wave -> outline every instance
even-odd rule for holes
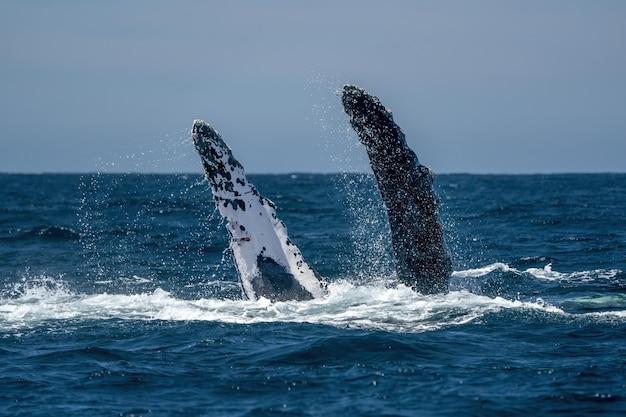
[[[453,272],[453,277],[466,278],[478,278],[489,274],[495,271],[508,272],[518,275],[526,275],[540,280],[551,281],[584,282],[590,282],[598,280],[614,280],[622,271],[618,269],[613,269],[607,270],[601,269],[581,271],[577,271],[569,273],[562,273],[553,270],[551,262],[542,268],[529,268],[522,270],[512,267],[505,263],[497,262],[478,268]]]
[[[626,297],[600,297],[586,296],[566,300],[571,303],[595,303],[595,305],[609,306],[615,311],[597,311],[581,313],[569,313],[559,306],[548,303],[540,298],[525,301],[475,294],[465,290],[452,291],[447,294],[423,296],[402,285],[391,287],[381,284],[356,285],[348,280],[338,280],[329,284],[329,295],[325,298],[302,302],[293,301],[272,303],[268,300],[249,301],[212,298],[186,299],[178,298],[160,288],[150,292],[135,294],[89,294],[75,293],[62,281],[46,278],[34,283],[20,287],[0,298],[0,331],[16,331],[35,328],[50,322],[105,320],[113,319],[126,320],[204,321],[238,324],[249,324],[274,322],[319,324],[343,328],[409,333],[431,331],[479,321],[489,315],[510,312],[524,316],[532,312],[567,320],[586,319],[617,321],[626,321]],[[479,276],[495,269],[512,269],[505,264],[493,264],[482,268],[456,272],[464,276]]]
[[[30,229],[24,230],[11,231],[7,236],[3,237],[3,239],[12,239],[17,240],[27,238],[36,238],[54,241],[73,241],[77,240],[81,237],[79,232],[71,228],[63,226],[45,225],[37,226]]]

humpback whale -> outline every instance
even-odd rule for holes
[[[222,139],[219,133],[203,120],[194,120],[192,135],[195,147],[201,158],[207,180],[211,188],[215,203],[221,215],[226,219],[227,227],[230,237],[230,249],[233,255],[244,297],[251,300],[256,300],[263,297],[272,301],[305,300],[322,297],[326,294],[326,285],[317,272],[306,263],[296,245],[289,239],[286,226],[276,215],[275,206],[273,202],[259,194],[257,190],[246,178],[243,167],[233,156],[230,148]]]
[[[423,294],[444,293],[448,291],[448,284],[452,269],[451,256],[444,239],[442,224],[438,214],[439,199],[433,187],[434,175],[430,169],[420,164],[416,154],[408,147],[403,130],[394,122],[392,113],[364,89],[346,84],[341,91],[342,104],[361,143],[365,146],[381,197],[386,208],[397,278],[402,283]],[[326,284],[319,274],[305,262],[301,253],[288,236],[286,226],[276,215],[274,203],[259,194],[256,188],[246,179],[243,167],[233,156],[231,150],[215,129],[202,120],[195,120],[192,129],[194,145],[201,158],[207,180],[212,190],[215,204],[222,216],[226,219],[230,240],[230,245],[244,296],[253,301],[265,296],[272,301],[305,300],[322,297],[326,294]]]
[[[377,97],[371,95],[364,89],[351,85],[345,85],[341,92],[342,103],[360,142],[365,146],[381,197],[386,208],[391,235],[394,260],[398,280],[418,292],[425,294],[447,292],[449,279],[452,272],[451,256],[445,242],[441,222],[438,215],[438,197],[433,188],[434,175],[430,169],[420,164],[416,155],[407,145],[404,132],[394,121],[391,111],[384,107]]]

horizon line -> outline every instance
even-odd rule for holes
[[[154,171],[53,171],[0,171],[0,175],[195,175],[204,176],[204,172],[195,172],[191,171],[187,172],[179,171],[164,172]],[[563,171],[541,172],[542,171],[533,172],[435,172],[435,176],[446,175],[469,175],[486,176],[493,175],[512,176],[555,175],[605,175],[610,174],[615,175],[626,174],[626,171]],[[334,175],[359,174],[374,174],[370,171],[340,171],[328,172],[290,171],[288,172],[246,172],[246,175]]]

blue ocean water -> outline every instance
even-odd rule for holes
[[[353,415],[358,416],[625,415],[626,409],[626,174],[498,176],[440,175],[436,179],[448,241],[452,250],[455,269],[449,294],[423,296],[395,283],[385,215],[371,176],[358,174],[317,175],[305,174],[248,176],[262,194],[273,200],[305,258],[330,282],[328,298],[302,302],[242,301],[223,222],[214,209],[210,190],[199,174],[181,175],[18,175],[2,174],[0,184],[0,415],[23,416],[78,415],[83,416],[174,416]]]

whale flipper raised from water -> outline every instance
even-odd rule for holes
[[[288,237],[285,224],[276,216],[274,203],[261,196],[253,185],[246,180],[243,167],[233,156],[230,148],[226,145],[217,131],[204,121],[195,120],[192,130],[193,139],[196,149],[201,157],[206,177],[211,187],[216,205],[221,215],[227,220],[227,228],[231,238],[230,243],[240,281],[245,297],[252,300],[264,297],[272,301],[305,300],[325,296],[326,286],[319,276],[304,260],[299,250]]]
[[[448,291],[448,283],[452,270],[451,257],[444,240],[442,225],[438,216],[438,198],[433,188],[433,175],[430,169],[420,164],[416,155],[406,144],[404,132],[393,120],[392,113],[382,105],[378,99],[363,89],[352,85],[345,85],[342,90],[342,102],[361,143],[365,145],[381,196],[386,207],[391,234],[393,251],[396,270],[399,281],[421,293],[428,294]]]

